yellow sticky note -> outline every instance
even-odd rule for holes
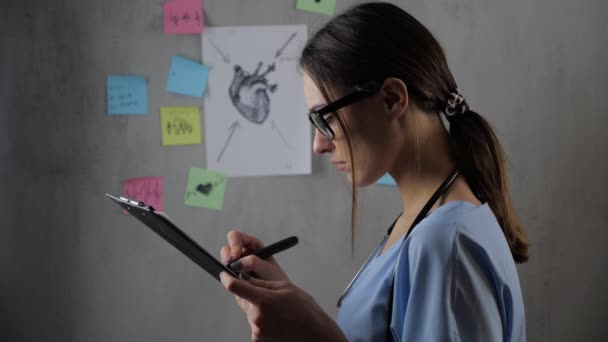
[[[201,144],[200,113],[199,107],[195,106],[190,107],[161,107],[160,111],[161,117],[162,142],[163,146],[197,144]]]

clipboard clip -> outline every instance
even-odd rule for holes
[[[121,196],[121,197],[118,198],[121,200],[127,202],[131,204],[136,205],[140,207],[144,207],[149,209],[150,210],[154,211],[154,209],[152,206],[148,205],[147,205],[143,202],[140,201],[140,202],[129,199]]]

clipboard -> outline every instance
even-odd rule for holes
[[[129,199],[125,197],[117,197],[107,194],[106,196],[123,208],[130,214],[151,229],[201,267],[218,281],[220,281],[219,274],[224,271],[237,278],[239,277],[237,273],[224,265],[174,224],[167,215],[159,211],[155,211],[153,207],[142,202]]]

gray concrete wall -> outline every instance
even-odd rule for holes
[[[269,242],[293,234],[300,236],[300,246],[278,257],[294,282],[310,293],[334,316],[338,296],[400,210],[396,189],[376,186],[361,190],[359,236],[354,257],[349,254],[349,186],[322,158],[313,157],[313,176],[229,178],[224,211],[216,212],[182,205],[186,171],[191,166],[205,167],[204,146],[165,148],[159,147],[159,106],[199,104],[198,100],[185,100],[163,91],[170,58],[174,53],[200,59],[200,39],[197,35],[170,37],[162,34],[162,0],[54,0],[3,0],[0,4],[0,226],[0,341],[247,341],[250,329],[231,297],[195,265],[130,218],[122,216],[102,193],[119,192],[122,179],[147,175],[164,175],[166,209],[192,237],[214,252],[224,243],[226,231],[237,226]],[[469,103],[493,123],[509,156],[513,201],[532,242],[530,262],[518,267],[526,305],[528,336],[530,341],[608,341],[607,313],[608,158],[605,128],[608,124],[605,96],[608,92],[607,7],[605,0],[560,1],[394,0],[429,27],[444,47],[453,72]],[[207,25],[308,24],[311,32],[320,27],[328,17],[294,11],[295,0],[205,0]],[[149,81],[149,114],[146,118],[110,117],[105,114],[105,76],[110,73],[145,75]],[[339,1],[338,10],[348,7],[352,1]]]

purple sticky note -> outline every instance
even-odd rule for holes
[[[163,177],[141,177],[125,180],[123,184],[123,193],[127,198],[145,203],[145,204],[153,206],[155,210],[162,211],[163,209]],[[126,214],[128,212],[122,211]]]
[[[172,0],[166,2],[164,5],[164,26],[165,34],[186,34],[199,33],[203,32],[203,6],[201,0]]]

